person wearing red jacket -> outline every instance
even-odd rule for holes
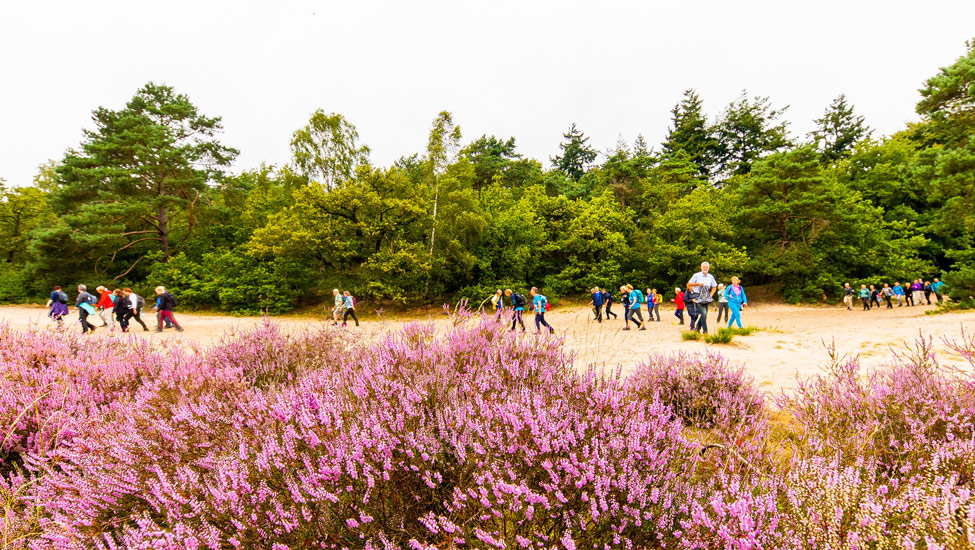
[[[103,322],[101,326],[106,327],[110,325],[114,328],[113,310],[114,308],[114,294],[105,287],[104,286],[100,286],[95,289],[99,294],[99,299],[95,306],[99,313],[99,316]]]
[[[684,325],[684,318],[683,316],[685,304],[684,301],[684,294],[678,286],[675,290],[675,298],[671,301],[675,303],[677,309],[676,309],[675,315],[679,321],[678,325]]]

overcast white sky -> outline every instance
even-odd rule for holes
[[[629,141],[642,132],[652,146],[663,140],[672,108],[686,88],[697,88],[712,119],[745,87],[751,95],[770,96],[775,105],[788,105],[793,135],[804,135],[832,98],[843,92],[878,133],[889,134],[916,117],[913,110],[922,81],[963,54],[965,40],[975,36],[975,1],[694,1],[369,1],[117,1],[59,2],[6,0],[0,3],[0,176],[12,184],[28,184],[43,161],[61,158],[67,148],[76,147],[95,107],[119,108],[147,81],[167,83],[189,96],[206,114],[224,117],[223,142],[242,150],[234,170],[250,169],[263,161],[280,164],[289,161],[288,139],[316,108],[342,113],[356,126],[376,165],[423,150],[431,121],[440,110],[451,110],[467,141],[485,134],[516,138],[520,153],[548,162],[568,125],[575,121],[601,151],[612,147],[620,133]]]

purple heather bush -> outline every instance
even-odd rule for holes
[[[0,425],[6,434],[0,452],[0,548],[63,549],[102,548],[413,548],[956,548],[971,545],[975,512],[972,497],[972,384],[969,375],[949,372],[930,359],[929,348],[895,358],[890,367],[866,374],[854,362],[834,361],[827,372],[774,403],[793,419],[779,439],[772,437],[765,398],[742,371],[716,356],[653,356],[629,379],[578,372],[557,338],[515,336],[496,323],[461,315],[446,330],[419,323],[364,343],[344,329],[288,335],[271,324],[235,335],[206,351],[153,347],[137,338],[0,330]],[[963,355],[974,346],[962,342],[955,351]]]

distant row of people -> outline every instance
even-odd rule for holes
[[[680,287],[675,288],[674,298],[670,300],[676,307],[674,325],[685,325],[684,313],[689,317],[689,330],[708,333],[707,321],[710,308],[717,298],[718,322],[727,321],[729,328],[733,323],[741,327],[741,309],[747,306],[747,297],[738,277],[731,277],[731,285],[718,284],[713,275],[709,273],[710,266],[709,262],[703,262],[700,271],[692,276],[686,285],[687,291],[682,291]],[[619,291],[624,309],[625,330],[630,330],[631,323],[640,330],[646,330],[646,322],[661,322],[659,307],[665,296],[652,287],[645,292],[628,284],[620,287]],[[597,322],[618,317],[610,308],[616,299],[609,290],[595,287],[591,291],[593,313]],[[645,303],[648,313],[648,319],[644,322],[642,310]]]
[[[891,284],[885,282],[881,288],[871,285],[861,284],[859,290],[852,288],[849,282],[844,284],[844,303],[848,310],[852,310],[855,297],[862,302],[862,310],[867,311],[875,307],[880,308],[882,304],[881,300],[885,301],[887,309],[893,309],[893,301],[897,301],[897,307],[920,305],[932,305],[932,296],[934,296],[934,303],[939,303],[944,300],[943,291],[944,283],[935,277],[932,282],[916,279],[910,283],[906,283],[902,285],[898,282]]]
[[[145,299],[128,288],[110,290],[102,285],[96,288],[98,298],[87,291],[87,285],[78,285],[75,303],[83,333],[93,332],[96,327],[89,320],[90,315],[102,319],[101,327],[114,328],[116,321],[123,332],[128,332],[130,323],[133,319],[146,331],[150,330],[141,318],[141,314],[145,306]],[[175,297],[161,285],[154,290],[157,296],[156,305],[151,309],[156,313],[157,323],[156,332],[163,332],[163,327],[174,328],[180,333],[184,330],[175,319],[173,312],[178,303]],[[48,316],[62,328],[65,319],[69,314],[69,297],[60,286],[54,286],[46,305],[49,309]]]
[[[550,303],[545,295],[541,294],[537,287],[532,287],[529,292],[532,299],[530,306],[523,294],[516,292],[509,288],[504,290],[498,289],[491,298],[491,302],[496,312],[495,318],[498,323],[502,321],[505,307],[504,302],[505,296],[509,299],[512,310],[512,318],[510,331],[514,332],[519,325],[522,332],[526,332],[526,327],[522,317],[527,307],[534,311],[534,320],[537,334],[541,333],[542,327],[546,327],[549,333],[555,333],[554,328],[545,320],[545,314],[550,308]]]

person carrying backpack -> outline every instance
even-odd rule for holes
[[[623,330],[630,330],[629,323],[631,321],[639,327],[639,330],[646,330],[641,311],[641,306],[645,300],[643,294],[639,289],[635,289],[631,286],[627,284],[626,289],[629,294],[630,302],[629,316],[626,320],[626,325]]]
[[[141,312],[145,304],[144,298],[134,293],[130,288],[123,289],[123,293],[127,295],[127,299],[131,314],[128,318],[133,319],[141,325],[145,331],[149,331],[148,327],[141,318]]]
[[[343,303],[344,313],[342,326],[347,326],[347,319],[351,316],[355,322],[356,327],[360,326],[356,313],[356,301],[349,291],[345,291],[343,294]]]
[[[58,327],[63,327],[63,317],[68,314],[68,297],[66,293],[61,290],[61,286],[54,286],[45,307],[50,308],[48,315],[52,320],[58,324]]]
[[[163,328],[164,322],[168,321],[172,323],[178,332],[182,332],[184,330],[176,320],[173,314],[174,308],[178,306],[177,299],[162,286],[158,286],[155,290],[158,297],[156,306],[152,309],[156,311],[157,323],[156,332],[163,332]]]
[[[553,327],[547,323],[544,317],[548,304],[547,297],[539,293],[537,287],[532,287],[530,291],[531,295],[533,298],[533,307],[535,311],[535,316],[536,334],[540,333],[541,326],[545,326],[548,327],[550,333],[554,334],[555,331]]]
[[[505,289],[505,295],[508,296],[512,303],[513,309],[513,316],[510,331],[515,331],[516,324],[520,325],[523,333],[527,330],[523,321],[523,314],[526,303],[525,297],[519,293],[513,293],[511,289]]]
[[[95,326],[90,323],[87,319],[89,315],[95,314],[94,304],[98,301],[92,295],[87,292],[86,285],[82,285],[77,286],[78,294],[76,301],[76,306],[79,312],[79,320],[82,326],[82,330],[83,334],[89,331],[94,332]]]

